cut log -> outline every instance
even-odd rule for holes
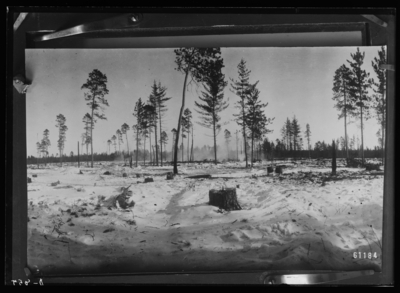
[[[144,180],[145,183],[151,182],[154,182],[153,178],[145,178],[145,182]]]
[[[202,175],[196,175],[185,177],[186,178],[194,179],[207,178],[211,178],[211,175],[209,174],[204,174]]]
[[[32,177],[37,177],[37,175],[35,174],[33,174]]]
[[[229,211],[236,210],[240,210],[242,209],[240,205],[237,200],[236,189],[237,188],[226,188],[228,189],[219,190],[215,190],[213,189],[209,191],[209,204],[220,208]]]
[[[104,175],[110,175],[112,174],[108,171],[107,171],[102,174]]]
[[[267,170],[268,174],[273,172],[273,167],[269,166],[271,167],[267,167]]]

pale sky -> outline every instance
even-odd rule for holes
[[[26,95],[27,113],[27,155],[37,156],[36,142],[41,140],[45,129],[49,129],[51,145],[48,154],[57,154],[58,128],[55,127],[57,115],[62,114],[66,117],[67,132],[64,153],[77,152],[77,142],[81,143],[81,134],[84,132],[82,118],[90,110],[84,99],[84,91],[80,88],[86,81],[90,72],[96,69],[107,75],[109,94],[105,96],[110,106],[105,108],[104,113],[108,120],[98,120],[93,131],[94,153],[107,152],[107,142],[125,122],[131,127],[137,122],[132,114],[136,101],[141,97],[143,101],[148,100],[154,79],[167,87],[166,95],[173,98],[166,103],[168,109],[164,118],[163,127],[169,138],[166,149],[171,150],[172,136],[171,130],[177,127],[179,111],[181,106],[184,75],[175,70],[175,54],[171,48],[163,49],[26,49],[26,77],[33,82]],[[247,62],[251,83],[259,82],[257,86],[263,103],[269,103],[265,110],[266,117],[275,117],[273,124],[269,128],[274,131],[266,136],[271,140],[280,139],[280,130],[288,116],[291,120],[295,114],[299,122],[303,138],[307,123],[310,124],[312,147],[317,140],[329,142],[344,135],[344,120],[338,120],[339,112],[335,109],[332,97],[333,77],[336,69],[345,64],[350,67],[346,60],[351,60],[350,53],[356,52],[357,47],[316,47],[294,48],[221,48],[225,66],[223,70],[226,80],[238,78],[237,66],[242,58]],[[227,122],[222,129],[228,129],[232,134],[239,128],[232,116],[240,111],[233,106],[240,99],[230,91],[230,84],[225,89],[225,97],[229,99],[230,106],[221,114],[223,122]],[[365,121],[364,134],[365,147],[372,148],[378,144],[376,133],[379,128],[376,118]],[[188,87],[185,106],[191,110],[195,122],[200,120],[194,108],[194,100],[200,102],[198,98],[203,87],[193,84]],[[195,146],[212,145],[211,131],[194,123],[195,133],[194,142]],[[377,78],[370,63],[381,47],[360,47],[361,52],[366,52],[363,67],[375,79]],[[348,126],[348,136],[361,136],[360,129],[354,123]],[[135,144],[134,134],[131,129],[128,133],[130,151]],[[224,143],[222,130],[216,142],[220,145]],[[126,150],[125,136],[121,150]],[[232,140],[233,149],[236,143]]]

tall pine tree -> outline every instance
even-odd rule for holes
[[[362,163],[365,164],[364,149],[364,118],[368,118],[370,105],[370,98],[368,95],[368,90],[371,86],[371,82],[369,79],[369,73],[368,73],[360,67],[364,64],[365,52],[361,53],[358,47],[356,53],[350,54],[352,58],[352,61],[347,60],[351,67],[351,75],[349,81],[349,89],[350,99],[352,104],[354,108],[358,108],[358,111],[353,114],[360,117],[361,127],[361,151]]]
[[[174,174],[178,174],[177,161],[177,156],[179,139],[181,127],[181,121],[184,109],[185,109],[185,96],[188,76],[191,75],[193,82],[203,82],[209,68],[214,66],[221,68],[224,66],[222,57],[220,55],[221,53],[220,48],[192,48],[182,48],[174,50],[176,55],[175,62],[178,66],[175,69],[185,75],[183,87],[182,102],[178,120],[177,132],[175,144],[174,157],[174,168],[173,170]]]
[[[87,82],[82,85],[81,89],[87,90],[89,91],[84,93],[85,100],[89,103],[87,103],[91,110],[91,130],[90,134],[91,140],[91,166],[93,169],[93,158],[94,160],[93,151],[93,132],[94,124],[96,121],[94,117],[96,117],[99,119],[107,119],[102,112],[104,109],[103,105],[105,106],[109,106],[108,101],[104,98],[109,92],[107,88],[107,76],[97,69],[94,69],[89,75]]]
[[[224,110],[229,106],[228,102],[224,100],[224,89],[228,83],[224,81],[225,76],[222,72],[220,66],[216,66],[216,64],[212,64],[209,69],[206,76],[203,85],[205,90],[201,92],[202,96],[198,98],[204,103],[199,103],[195,101],[196,110],[200,115],[200,122],[196,122],[200,125],[204,127],[212,130],[214,146],[214,163],[217,164],[217,149],[216,138],[219,132],[218,130],[221,128],[221,118],[220,113]]]

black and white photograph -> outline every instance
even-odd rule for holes
[[[239,272],[257,270],[330,270],[334,271],[369,270],[380,271],[382,266],[382,248],[386,107],[386,71],[379,65],[386,64],[387,46],[351,47],[193,47],[126,49],[25,49],[26,78],[33,81],[26,94],[26,117],[28,213],[28,265],[48,275],[133,273],[138,272]]]

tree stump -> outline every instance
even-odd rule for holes
[[[151,182],[154,182],[153,178],[145,178],[145,182],[144,180],[145,183]]]
[[[167,172],[166,180],[170,180],[174,179],[174,173],[173,172],[169,172],[168,174]]]
[[[237,200],[236,189],[237,188],[226,188],[228,189],[219,190],[215,190],[213,189],[209,191],[209,204],[215,206],[216,206],[227,211],[237,210],[241,210],[242,209]]]
[[[127,177],[127,173],[123,173],[122,176],[123,177]]]
[[[32,183],[32,181],[30,177],[27,177],[27,183]]]
[[[366,171],[381,171],[380,166],[379,164],[366,164],[365,167],[366,167]]]
[[[33,174],[32,177],[37,177],[37,175],[35,174]]]
[[[283,172],[282,166],[277,166],[275,169],[275,173],[280,174],[284,173]]]
[[[273,167],[267,167],[267,170],[268,174],[273,172]]]
[[[107,171],[102,174],[104,175],[110,175],[112,174],[108,171]]]

